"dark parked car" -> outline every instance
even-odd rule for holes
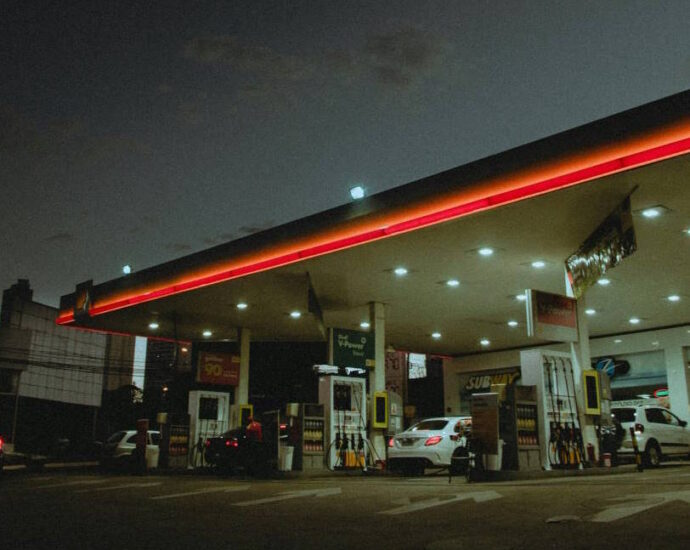
[[[207,465],[213,466],[229,470],[233,470],[237,468],[245,468],[251,470],[251,466],[255,459],[258,444],[247,439],[245,428],[238,428],[226,432],[220,436],[212,438],[206,439],[204,443],[204,459]]]

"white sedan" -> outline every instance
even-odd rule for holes
[[[406,474],[417,475],[423,474],[426,467],[449,467],[451,463],[451,458],[458,447],[464,446],[467,435],[471,428],[471,416],[451,416],[425,419],[393,437],[388,443],[388,469],[392,471],[401,471]]]

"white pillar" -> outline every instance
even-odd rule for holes
[[[250,343],[251,330],[245,328],[239,329],[240,349],[240,364],[239,383],[237,387],[237,392],[235,398],[235,404],[248,404],[249,373]]]
[[[683,420],[690,421],[690,402],[689,398],[690,390],[690,364],[687,363],[689,359],[686,355],[689,348],[685,349],[683,345],[687,338],[688,334],[680,330],[675,332],[671,338],[664,342],[664,350],[667,374],[667,385],[669,389],[670,410],[680,417]]]
[[[599,456],[598,440],[595,427],[595,417],[584,414],[585,406],[582,372],[591,368],[591,358],[587,317],[585,313],[586,305],[584,294],[577,301],[578,342],[570,343],[570,351],[572,359],[572,366],[578,412],[578,417],[585,450],[588,444],[594,445],[595,456]],[[570,297],[575,296],[566,271],[565,278],[566,294]]]
[[[373,328],[375,337],[375,364],[374,368],[370,369],[369,378],[369,388],[370,404],[369,411],[370,417],[373,413],[374,401],[374,395],[376,391],[385,391],[385,313],[384,304],[377,302],[371,302],[369,305],[370,325]],[[376,454],[373,458],[384,460],[386,456],[386,450],[383,430],[377,429],[371,429],[369,438]]]

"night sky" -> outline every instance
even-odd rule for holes
[[[136,1],[0,1],[0,285],[4,290],[19,278],[30,278],[36,300],[53,305],[78,282],[92,278],[97,283],[119,276],[124,263],[140,269],[347,202],[349,187],[359,182],[374,193],[690,88],[690,3],[686,1],[419,1]]]

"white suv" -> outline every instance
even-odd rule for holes
[[[683,456],[687,457],[690,453],[690,431],[687,427],[687,422],[681,419],[663,407],[651,405],[637,404],[631,401],[630,405],[622,403],[612,403],[611,413],[620,422],[625,434],[618,452],[619,457],[631,457],[635,454],[630,434],[630,427],[634,428],[639,450],[642,454],[645,464],[649,466],[657,466],[663,457],[674,456]]]

